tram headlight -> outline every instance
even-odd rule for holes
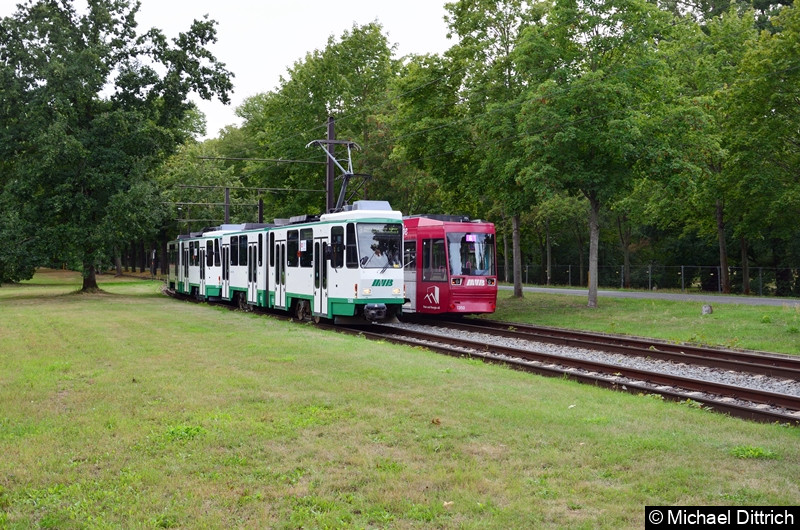
[[[396,287],[394,287],[392,293],[395,295],[400,295],[401,293],[401,289]]]
[[[371,288],[364,288],[363,290],[363,294],[366,295],[371,295],[372,293],[372,292]]]

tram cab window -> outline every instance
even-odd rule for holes
[[[297,267],[299,263],[299,235],[297,230],[290,230],[287,234],[287,265],[291,267]]]
[[[454,233],[447,233],[450,273],[454,275],[475,275],[480,276],[495,275],[494,244],[494,238],[492,234],[476,233]]]
[[[423,281],[436,281],[447,282],[447,269],[445,245],[444,239],[426,239],[422,241],[423,264],[422,262]]]
[[[334,268],[342,268],[344,264],[345,243],[344,240],[344,228],[341,226],[334,226],[331,230],[331,266]]]
[[[402,264],[402,225],[399,221],[391,223],[358,223],[356,228],[358,237],[358,248],[360,256],[360,264],[362,268],[376,268],[384,270],[389,267],[400,268]]]

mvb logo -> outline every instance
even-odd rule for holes
[[[466,286],[484,286],[487,284],[486,283],[485,279],[468,279],[466,283]]]
[[[393,280],[391,279],[375,279],[372,284],[373,287],[384,286],[392,286],[393,284]]]
[[[439,305],[440,293],[438,286],[434,286],[427,289],[427,293],[424,299],[427,303],[432,304]]]

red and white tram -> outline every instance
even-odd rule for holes
[[[497,284],[495,230],[493,223],[470,220],[466,217],[442,215],[421,215],[404,217],[404,274],[406,294],[406,302],[403,306],[403,313],[438,314],[462,314],[491,313],[496,310]]]

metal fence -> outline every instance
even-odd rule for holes
[[[687,265],[675,266],[647,265],[649,266],[632,267],[630,273],[630,288],[640,290],[655,290],[664,289],[688,291],[722,292],[722,285],[720,267]],[[749,281],[750,293],[761,296],[778,295],[800,295],[800,268],[780,268],[750,267],[749,272]],[[576,265],[561,265],[552,267],[549,284],[556,286],[583,286],[587,284],[588,266],[584,267],[582,283],[580,267]],[[625,288],[624,273],[624,266],[599,266],[598,271],[598,287]],[[546,271],[540,264],[527,264],[523,266],[522,277],[525,284],[544,285],[548,284]],[[731,293],[744,293],[742,267],[729,267],[731,286]],[[500,279],[505,279],[503,265],[500,264],[498,272]],[[513,279],[509,271],[509,280]]]

